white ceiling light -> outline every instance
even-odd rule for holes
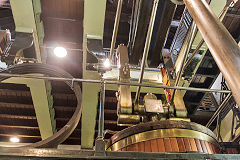
[[[17,143],[21,140],[17,137],[11,137],[10,140],[10,142],[15,143]]]
[[[111,64],[109,59],[106,59],[104,62],[104,67],[106,68],[110,68]]]
[[[54,49],[54,53],[57,57],[61,57],[61,58],[66,56],[67,54],[67,50],[65,48],[61,47],[57,47]]]

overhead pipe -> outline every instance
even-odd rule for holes
[[[150,21],[149,25],[146,39],[145,44],[142,60],[141,65],[140,75],[138,83],[141,84],[143,79],[144,70],[145,66],[145,62],[147,59],[149,51],[149,49],[151,41],[152,34],[155,20],[156,12],[157,12],[158,4],[159,0],[154,0],[154,2],[151,15]],[[140,95],[141,86],[138,86],[136,93],[136,94],[135,98],[134,103],[137,103],[138,100]]]
[[[228,31],[211,10],[207,3],[203,0],[183,0],[186,6],[197,26],[212,55],[224,77],[232,92],[233,96],[237,103],[240,107],[240,93],[239,95],[240,87],[240,48],[231,35]]]

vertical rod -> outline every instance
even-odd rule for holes
[[[104,138],[104,111],[105,95],[105,84],[102,78],[101,78],[102,82],[101,84],[100,97],[100,102],[99,111],[99,115],[98,130],[98,137]],[[102,75],[100,76],[102,77]]]
[[[184,65],[184,69],[188,68],[187,67],[191,62],[194,57],[198,52],[204,43],[204,42],[203,38],[199,43],[196,48],[193,52],[192,54],[187,60]]]
[[[174,86],[178,86],[180,79],[181,78],[184,67],[184,63],[188,55],[188,54],[190,51],[192,44],[193,44],[194,36],[196,36],[195,31],[197,31],[196,28],[197,28],[195,23],[193,22],[190,28],[188,36],[186,38],[187,43],[185,43],[186,45],[186,47],[184,47],[184,54],[183,58],[180,63],[180,68],[178,72],[177,71],[177,75]],[[175,88],[173,91],[171,102],[174,102],[174,98],[176,90]]]
[[[134,7],[132,11],[131,22],[130,32],[129,37],[129,44],[132,49],[132,44],[134,43],[136,34],[136,28],[138,24],[138,20],[137,16],[138,16],[142,0],[135,0],[134,3]]]
[[[219,68],[223,75],[229,87],[232,91],[234,97],[239,107],[240,105],[240,93],[239,95],[240,87],[240,49],[238,45],[224,26],[214,14],[211,10],[207,3],[203,0],[184,0],[185,4],[197,26],[212,55]]]
[[[114,26],[113,31],[111,43],[110,54],[110,59],[109,57],[110,62],[112,62],[112,58],[115,46],[117,34],[118,33],[118,29],[120,20],[121,13],[123,0],[118,0],[118,4],[116,13]]]
[[[234,128],[235,123],[234,119],[235,121],[235,112],[233,108],[232,110],[233,113],[232,118],[231,131],[231,141],[234,137],[234,130],[235,126]]]
[[[154,0],[153,8],[152,11],[150,20],[149,24],[148,29],[146,40],[144,50],[141,64],[141,68],[140,75],[138,83],[142,84],[143,77],[145,66],[145,62],[147,59],[150,45],[151,41],[152,34],[155,20],[156,12],[157,12],[158,4],[159,0]],[[141,86],[140,85],[137,89],[137,90],[135,98],[134,103],[137,103],[140,95]]]
[[[220,128],[221,130],[221,114],[220,113],[222,112],[220,112],[217,117],[217,135],[216,135],[218,142],[220,139],[221,135],[220,130],[221,132]]]
[[[214,114],[210,119],[206,125],[206,127],[210,127],[210,126],[215,119],[219,114],[227,102],[228,102],[232,95],[230,94],[232,93],[229,93],[222,103],[220,105],[217,110],[216,110]]]

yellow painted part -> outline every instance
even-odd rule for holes
[[[169,85],[171,85],[170,82],[169,78],[168,73],[169,72],[165,71],[165,75],[163,77],[163,85],[171,86]],[[170,103],[168,99],[167,93],[165,88],[164,90],[165,96],[168,103]]]

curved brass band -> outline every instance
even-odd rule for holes
[[[196,131],[192,130],[184,129],[157,129],[159,130],[154,130],[140,133],[130,136],[119,141],[113,144],[107,149],[113,151],[117,151],[123,148],[133,144],[154,139],[163,138],[172,138],[176,137],[181,138],[187,137],[185,138],[192,138],[206,141],[214,144],[218,146],[218,144],[216,140],[210,136],[201,132]]]

